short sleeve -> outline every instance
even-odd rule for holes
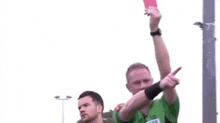
[[[179,110],[179,99],[180,98],[176,97],[176,100],[174,104],[168,106],[167,102],[166,101],[164,96],[163,95],[161,99],[163,107],[166,118],[172,123],[176,123],[178,118]]]
[[[124,123],[120,120],[119,113],[120,110],[124,104],[120,104],[116,106],[113,113],[113,118],[115,123]]]
[[[122,122],[119,117],[119,112],[115,112],[114,110],[113,114],[113,118],[115,123],[122,123]]]

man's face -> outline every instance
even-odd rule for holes
[[[99,105],[94,101],[93,100],[90,96],[86,96],[84,97],[80,99],[79,98],[78,104],[78,108],[80,112],[81,119],[84,123],[88,123],[92,121],[97,118],[98,114],[101,112],[100,107],[100,105]]]
[[[129,80],[126,86],[127,86],[128,89],[133,95],[140,91],[145,89],[149,87],[153,84],[153,80],[150,73],[147,69],[143,68],[139,68],[141,69],[133,70],[131,71],[129,75]]]

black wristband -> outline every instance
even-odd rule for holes
[[[157,35],[161,36],[162,34],[160,28],[158,28],[157,31],[153,32],[150,32],[150,35],[154,37],[156,35]]]
[[[159,93],[163,91],[159,86],[160,81],[151,86],[145,89],[145,93],[146,97],[150,100],[153,100]]]

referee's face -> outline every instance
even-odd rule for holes
[[[129,77],[129,81],[126,86],[127,86],[127,88],[133,95],[142,90],[146,89],[146,88],[151,86],[153,83],[153,78],[152,78],[150,73],[147,69],[143,68],[139,68],[141,69],[134,70],[130,72]]]

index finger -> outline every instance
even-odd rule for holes
[[[181,67],[177,68],[174,72],[170,73],[173,75],[177,75],[175,74],[183,67]]]

